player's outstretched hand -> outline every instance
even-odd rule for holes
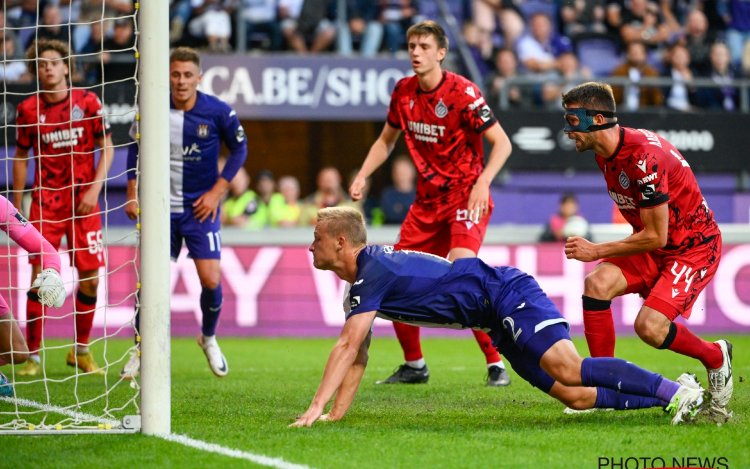
[[[62,306],[66,298],[66,294],[62,279],[57,271],[51,268],[48,268],[39,273],[36,278],[31,287],[33,289],[37,289],[40,303],[47,307],[53,307],[58,308]]]
[[[565,246],[565,254],[568,259],[575,259],[584,262],[588,262],[598,260],[599,257],[596,251],[596,245],[582,237],[576,236],[571,236],[566,239]]]
[[[354,202],[362,199],[364,189],[366,185],[366,178],[357,175],[353,181],[349,189],[349,194]]]
[[[311,427],[315,421],[319,420],[323,420],[322,411],[310,408],[301,416],[297,418],[295,422],[289,425],[290,428],[299,427]]]

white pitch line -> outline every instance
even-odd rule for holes
[[[240,459],[248,460],[257,464],[278,469],[310,469],[309,466],[291,463],[279,458],[275,458],[230,448],[177,434],[153,435],[167,441],[177,443],[200,450]],[[120,425],[119,421],[81,412],[77,412],[70,409],[20,398],[13,398],[1,397],[0,400],[17,403],[19,406],[36,408],[45,411],[58,413],[76,419],[93,421],[114,426]]]
[[[96,421],[103,424],[109,424],[114,427],[121,424],[119,421],[112,419],[108,419],[81,412],[75,411],[69,408],[48,404],[42,403],[21,398],[12,398],[6,397],[1,399],[7,402],[14,403],[20,406],[34,408],[48,412],[54,412],[69,417],[73,418],[79,421]]]
[[[240,459],[244,459],[265,466],[281,469],[309,469],[309,466],[302,465],[291,463],[279,458],[274,458],[225,447],[219,445],[198,440],[183,435],[172,434],[168,435],[156,435],[166,440],[201,450],[215,453]]]

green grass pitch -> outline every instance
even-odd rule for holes
[[[172,432],[232,449],[314,467],[444,467],[603,468],[630,459],[627,468],[660,466],[662,459],[667,466],[750,468],[750,445],[747,440],[750,393],[746,380],[750,373],[750,335],[728,336],[734,345],[734,420],[722,426],[704,422],[674,428],[660,409],[565,416],[561,404],[528,385],[511,372],[513,382],[509,388],[494,389],[483,386],[485,370],[483,359],[469,332],[466,339],[423,339],[423,347],[431,372],[430,384],[410,386],[380,386],[373,383],[387,376],[402,360],[395,338],[375,338],[370,351],[370,362],[354,406],[342,422],[316,424],[312,429],[291,429],[286,426],[307,408],[319,382],[326,358],[336,339],[220,339],[230,365],[230,374],[222,380],[211,375],[202,353],[192,339],[175,339],[172,343]],[[3,448],[0,467],[127,467],[252,467],[251,462],[203,451],[155,438],[139,435],[105,435],[106,431],[91,435],[0,436]],[[698,362],[667,351],[654,350],[633,337],[618,339],[617,355],[674,379],[684,371],[694,371],[705,385],[706,375]],[[48,368],[52,377],[62,377],[72,372],[64,363],[65,349],[48,354]],[[83,397],[101,388],[101,378],[81,377],[78,391]],[[128,346],[127,340],[108,343],[108,352],[114,355]],[[587,350],[583,341],[575,339],[579,351]],[[42,399],[30,390],[22,397]],[[9,404],[1,403],[0,411],[9,411]],[[101,346],[94,351],[101,357]],[[113,378],[120,369],[110,371]]]

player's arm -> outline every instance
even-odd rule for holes
[[[337,391],[331,408],[328,413],[323,415],[320,420],[336,421],[344,417],[346,413],[353,401],[365,371],[368,360],[368,352],[372,334],[370,332],[362,343],[357,356],[353,364],[347,373],[341,385]]]
[[[618,257],[656,250],[665,246],[668,238],[668,232],[669,214],[668,203],[664,203],[654,207],[640,208],[640,214],[644,229],[621,240],[602,243],[593,243],[581,237],[571,237],[566,240],[565,251],[567,258],[587,262],[609,257]]]
[[[21,204],[23,196],[23,191],[25,188],[28,169],[28,163],[29,149],[26,148],[16,147],[15,158],[13,164],[13,198],[12,202],[14,206],[21,207]]]
[[[129,219],[136,220],[138,216],[137,189],[137,166],[139,154],[139,145],[133,140],[129,145],[126,165],[127,171],[127,181],[126,204],[124,208],[125,212]]]
[[[501,170],[511,153],[512,145],[506,133],[499,123],[496,122],[484,132],[484,137],[492,146],[484,169],[475,183],[469,197],[468,206],[469,212],[479,214],[479,217],[484,216],[488,213],[489,208],[490,186],[496,175]]]
[[[366,179],[386,161],[393,149],[401,131],[386,122],[381,133],[371,147],[357,175],[349,188],[349,193],[353,200],[361,200],[366,183]]]
[[[359,355],[361,346],[368,336],[377,311],[372,311],[351,316],[347,320],[337,342],[329,356],[320,385],[307,411],[289,426],[293,427],[310,426],[320,418],[326,405],[341,386]]]
[[[96,169],[94,180],[82,197],[80,202],[76,210],[78,214],[86,215],[92,212],[96,206],[100,193],[114,160],[114,149],[110,133],[106,134],[99,139],[98,143],[101,153]]]
[[[247,140],[243,129],[234,111],[227,107],[228,110],[219,124],[221,128],[221,138],[229,149],[230,153],[219,177],[210,190],[200,196],[193,204],[194,217],[201,223],[210,217],[212,222],[216,219],[220,204],[229,188],[230,182],[244,163],[247,157]]]

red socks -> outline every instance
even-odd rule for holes
[[[484,354],[486,358],[486,364],[492,364],[501,361],[501,357],[498,351],[492,344],[491,338],[484,332],[480,330],[472,330],[477,343]]]
[[[75,339],[78,345],[88,345],[90,335],[93,325],[94,315],[96,303],[96,297],[90,297],[78,291],[75,302]]]
[[[600,300],[585,296],[583,296],[583,313],[584,331],[591,357],[614,357],[615,345],[616,338],[610,300]]]

